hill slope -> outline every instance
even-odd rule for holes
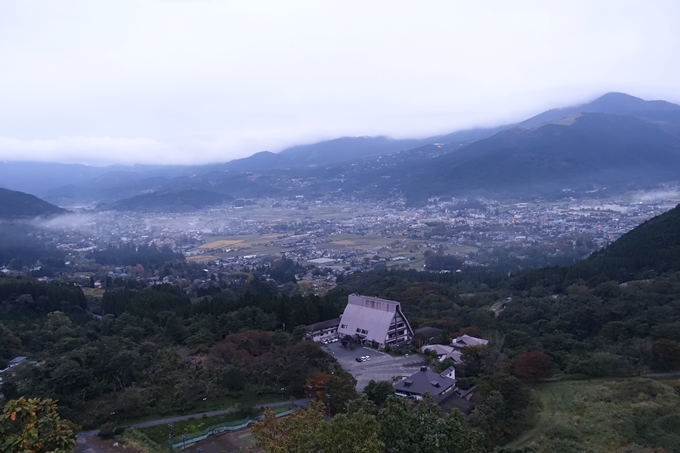
[[[0,189],[0,218],[6,219],[27,218],[65,214],[70,212],[32,195],[21,192],[4,189]]]
[[[233,200],[233,196],[202,190],[181,190],[177,191],[154,192],[116,201],[112,203],[104,204],[97,206],[97,210],[128,211],[157,212],[187,212],[196,210],[225,203]]]
[[[652,218],[624,235],[606,248],[592,255],[584,262],[574,264],[575,268],[583,267],[595,272],[615,273],[622,276],[648,270],[653,270],[657,272],[680,271],[680,205],[659,216]]]
[[[557,285],[564,287],[581,280],[595,284],[609,280],[623,282],[651,277],[655,273],[674,271],[680,271],[680,205],[667,212],[649,220],[625,234],[609,246],[594,253],[586,259],[565,267],[555,267],[531,270],[517,274],[511,279],[510,286],[515,289],[526,290],[539,283],[545,286]]]

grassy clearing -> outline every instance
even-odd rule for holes
[[[626,451],[644,452],[646,448],[664,448],[667,453],[680,453],[680,395],[671,387],[661,382],[643,378],[631,379],[557,382],[537,386],[536,391],[542,406],[535,427],[508,445],[513,448],[531,447],[538,452],[572,453],[581,452],[604,453]]]
[[[242,240],[218,240],[211,242],[207,243],[200,246],[199,249],[211,249],[228,248],[243,242]]]
[[[148,438],[145,434],[134,428],[127,428],[123,434],[115,437],[115,440],[124,445],[148,453],[167,453],[169,449],[167,443],[167,433],[163,444],[159,444]]]
[[[103,297],[103,295],[105,291],[105,289],[101,288],[93,288],[83,287],[82,290],[84,295],[86,296],[90,296],[99,298]]]

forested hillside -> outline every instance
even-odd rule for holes
[[[511,281],[512,286],[519,289],[527,289],[534,284],[553,285],[557,289],[581,279],[595,283],[612,280],[622,283],[636,279],[645,279],[668,271],[680,271],[680,205],[663,214],[651,219],[627,233],[610,245],[594,253],[586,259],[569,266],[539,269],[524,272],[514,277]]]
[[[64,214],[68,212],[33,195],[21,192],[0,188],[0,219],[31,218],[41,216],[46,216]]]

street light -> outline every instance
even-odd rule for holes
[[[168,425],[169,431],[168,437],[169,441],[169,451],[172,452],[172,437],[173,439],[172,433],[173,427],[173,423],[169,423]]]
[[[187,438],[185,434],[182,435],[183,445],[183,452],[185,451],[186,447],[186,440]]]

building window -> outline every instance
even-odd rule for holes
[[[346,329],[348,326],[344,324],[342,324],[341,327],[342,329]]]

